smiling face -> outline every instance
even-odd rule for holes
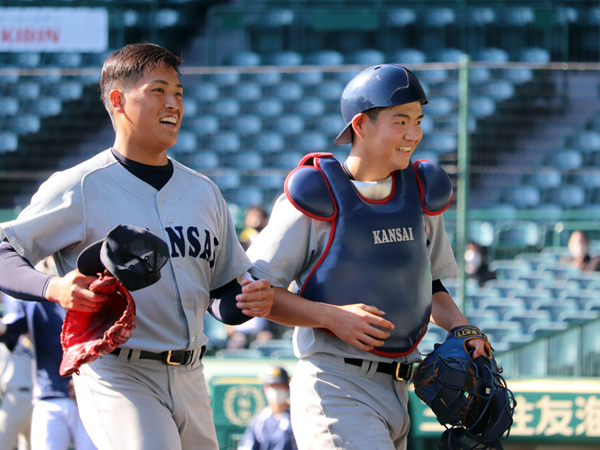
[[[412,154],[424,135],[420,126],[423,115],[420,101],[382,109],[374,120],[368,114],[362,113],[356,116],[353,121],[354,133],[355,135],[351,155],[360,158],[361,164],[359,177],[364,181],[374,181],[387,178],[393,171],[407,169]],[[356,177],[357,173],[352,173]]]
[[[115,89],[110,94],[111,102],[114,108],[117,137],[115,144],[115,148],[126,157],[142,163],[155,165],[154,161],[158,157],[162,162],[166,162],[166,150],[175,144],[184,110],[182,99],[183,90],[177,72],[173,67],[165,66],[148,72],[131,87],[123,89]]]

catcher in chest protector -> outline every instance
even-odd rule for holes
[[[203,330],[203,318],[207,312],[228,325],[238,325],[254,317],[266,317],[273,304],[273,291],[268,280],[254,278],[247,272],[252,265],[239,243],[229,209],[217,186],[210,179],[168,157],[167,150],[175,145],[184,111],[183,88],[178,76],[182,59],[156,44],[130,44],[112,53],[103,64],[100,85],[101,97],[115,130],[114,146],[69,169],[55,174],[42,184],[32,200],[15,220],[0,224],[0,289],[13,297],[32,302],[54,302],[69,312],[62,329],[63,358],[60,370],[64,375],[72,373],[82,422],[98,450],[149,450],[218,449],[218,445],[203,369],[203,357],[208,339]],[[53,254],[59,276],[52,276],[36,271],[32,265]]]

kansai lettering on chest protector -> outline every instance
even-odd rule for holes
[[[404,170],[393,172],[393,189],[389,197],[378,201],[369,200],[359,195],[339,163],[329,154],[308,154],[288,177],[285,184],[286,195],[295,207],[312,218],[331,222],[332,226],[327,248],[302,287],[302,296],[308,299],[338,305],[361,303],[375,306],[386,313],[385,318],[394,324],[395,328],[383,346],[371,351],[376,354],[388,356],[401,356],[412,352],[427,330],[431,309],[431,272],[424,218],[424,214],[440,214],[448,207],[452,197],[452,188],[447,173],[429,161],[418,161]]]

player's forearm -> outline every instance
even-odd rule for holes
[[[448,331],[458,326],[468,325],[469,322],[456,305],[454,301],[448,293],[441,291],[435,293],[432,297],[432,303],[431,322]]]
[[[333,307],[324,303],[310,301],[292,293],[285,289],[277,287],[274,287],[275,296],[271,313],[266,318],[274,322],[289,326],[293,326],[319,328],[327,328],[327,317],[329,317],[329,309]]]

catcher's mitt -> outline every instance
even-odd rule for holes
[[[63,357],[60,367],[60,374],[65,377],[77,372],[81,365],[92,362],[102,355],[110,353],[129,339],[136,324],[135,303],[127,288],[106,270],[103,275],[92,283],[88,289],[93,292],[107,295],[108,299],[98,312],[68,311],[62,327],[61,342],[63,349]]]
[[[450,330],[444,343],[434,345],[435,349],[417,367],[413,380],[417,396],[431,408],[439,421],[446,429],[442,436],[442,445],[437,448],[443,450],[502,449],[502,445],[498,442],[512,425],[512,417],[516,404],[512,392],[507,388],[505,380],[500,374],[502,369],[498,367],[486,335],[475,326],[463,326]],[[486,355],[473,360],[466,345],[470,339],[482,340],[485,345]],[[472,445],[460,441],[463,437],[474,442]]]

